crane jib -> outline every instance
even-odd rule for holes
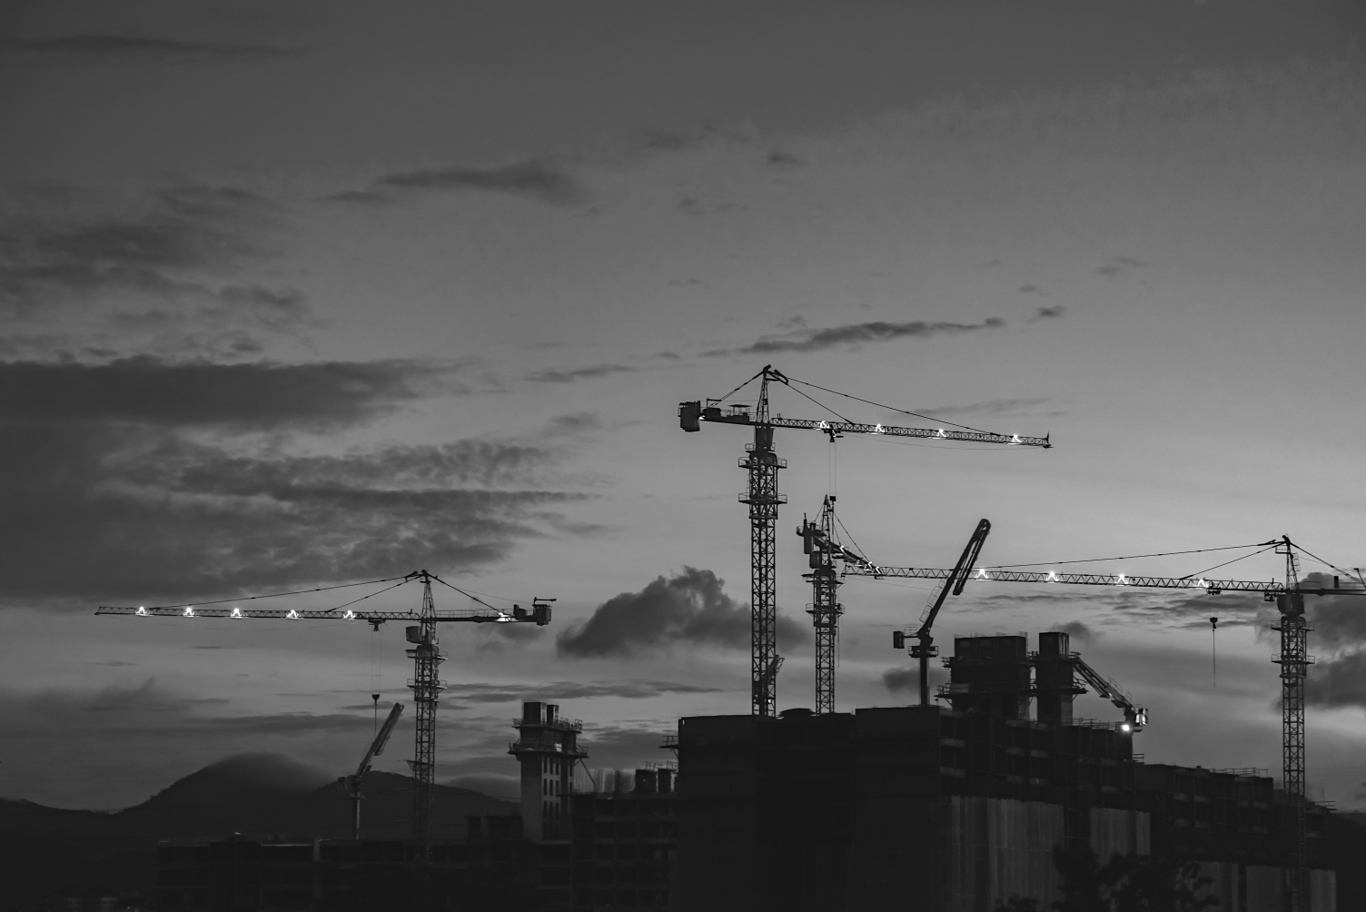
[[[1051,448],[1050,438],[939,428],[911,428],[883,424],[784,418],[778,415],[765,422],[770,427],[813,430],[836,434],[861,434],[999,444]],[[717,405],[702,406],[699,400],[680,403],[678,414],[681,427],[686,431],[697,431],[700,421],[750,426],[756,423],[754,416],[745,407],[733,407],[726,413]]]

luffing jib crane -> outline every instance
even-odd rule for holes
[[[966,442],[990,443],[1045,448],[1051,447],[1048,437],[1027,437],[981,431],[899,427],[854,422],[786,418],[769,414],[769,383],[798,384],[820,388],[789,378],[769,365],[724,398],[680,402],[678,412],[681,429],[688,432],[700,431],[700,422],[752,426],[754,437],[738,465],[748,471],[748,487],[737,498],[748,506],[751,529],[751,679],[752,713],[765,718],[776,715],[776,670],[781,661],[776,649],[775,555],[774,536],[779,505],[787,500],[778,490],[778,471],[787,465],[774,451],[773,432],[775,428],[814,430],[828,434],[831,440],[846,434],[864,434]],[[723,400],[755,380],[760,380],[758,400],[752,414],[747,405],[732,405],[728,412],[721,409]]]
[[[403,710],[402,703],[395,703],[383,725],[379,730],[354,774],[338,778],[353,806],[353,840],[360,841],[360,803],[363,796],[361,788],[363,778],[370,771],[372,759],[382,753]]]
[[[407,653],[414,661],[414,678],[408,686],[413,690],[416,709],[415,756],[409,763],[414,773],[412,828],[417,860],[426,863],[430,844],[430,814],[436,750],[436,711],[439,694],[444,688],[438,673],[444,658],[439,650],[438,623],[533,623],[540,627],[550,623],[552,599],[534,597],[530,611],[516,604],[510,614],[493,607],[424,569],[398,577],[300,591],[317,592],[349,587],[394,582],[392,586],[346,604],[350,605],[416,580],[424,585],[420,612],[362,610],[337,608],[326,610],[275,609],[222,607],[227,604],[301,593],[297,592],[250,596],[207,602],[155,607],[100,606],[95,614],[147,617],[218,618],[237,620],[260,619],[355,621],[369,623],[375,631],[385,622],[403,620],[418,622],[406,628],[406,640],[414,645]],[[433,580],[479,603],[483,608],[436,612],[431,590]]]
[[[1287,885],[1291,912],[1309,912],[1310,905],[1306,837],[1305,739],[1305,685],[1308,665],[1313,662],[1307,651],[1308,628],[1304,607],[1304,595],[1366,595],[1366,589],[1341,589],[1335,575],[1333,587],[1307,587],[1300,584],[1295,544],[1286,536],[1253,547],[1273,548],[1286,559],[1285,581],[1258,581],[1227,579],[1208,579],[1203,576],[1167,577],[1131,576],[1124,574],[1089,574],[1042,572],[981,568],[970,577],[975,580],[1205,591],[1210,594],[1225,592],[1260,592],[1266,602],[1275,602],[1280,616],[1280,654],[1273,661],[1281,666],[1283,738],[1283,788],[1294,810],[1293,837],[1293,865]],[[863,562],[845,562],[844,575],[851,576],[948,580],[954,571],[937,568],[899,568],[878,566]]]
[[[908,649],[911,656],[919,661],[919,693],[921,706],[930,706],[928,675],[929,659],[938,655],[938,648],[934,645],[931,629],[948,595],[956,596],[961,594],[991,527],[990,522],[984,518],[979,523],[955,566],[936,589],[920,619],[919,627],[910,635],[918,641]],[[893,635],[894,648],[900,649],[905,647],[906,631],[895,631]]]

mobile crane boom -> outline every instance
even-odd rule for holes
[[[376,735],[354,774],[347,776],[339,777],[339,782],[345,790],[353,805],[353,840],[360,841],[360,802],[362,798],[361,784],[364,777],[370,770],[372,759],[382,753],[403,709],[402,704],[395,702],[385,722]]]
[[[938,614],[949,594],[960,595],[991,527],[990,522],[983,518],[978,525],[954,568],[946,575],[927,606],[917,630],[911,634],[918,642],[910,648],[910,655],[919,660],[920,706],[930,705],[928,673],[929,659],[938,655],[938,649],[933,643],[931,629]],[[895,631],[893,635],[893,646],[899,650],[904,647],[906,634],[902,631]]]

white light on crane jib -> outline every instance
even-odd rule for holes
[[[880,434],[885,434],[886,432],[885,428],[879,423],[875,425],[874,432]]]
[[[149,613],[145,607],[139,606],[135,613],[137,617],[138,616],[144,617],[149,616]]]
[[[192,606],[186,606],[183,612],[183,617],[195,617]]]
[[[343,614],[343,618],[347,620],[354,620],[356,617],[355,611],[349,609]]]
[[[234,607],[231,611],[229,617],[232,619],[244,619],[244,615],[239,607]]]
[[[1116,585],[1128,585],[1129,581],[1124,574],[1120,573],[1116,578]]]
[[[292,609],[285,615],[286,619],[296,620],[300,618],[297,610]]]
[[[1058,582],[1059,580],[1055,572],[1050,571],[1046,581],[1051,582]]]

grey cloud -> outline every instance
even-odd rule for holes
[[[473,703],[490,702],[509,702],[533,699],[555,702],[602,697],[613,697],[629,699],[644,699],[670,693],[688,694],[725,692],[722,688],[691,685],[664,681],[624,680],[584,682],[561,681],[523,685],[504,685],[496,686],[475,684],[451,685],[446,688],[447,693]]]
[[[582,200],[587,195],[570,173],[545,160],[529,160],[500,167],[482,168],[456,167],[395,173],[374,180],[369,190],[339,194],[336,199],[364,202],[381,200],[394,191],[483,191],[526,196],[552,205],[571,205]]]
[[[6,504],[6,547],[0,550],[0,602],[26,600],[87,609],[93,604],[170,602],[326,581],[392,576],[423,566],[448,572],[486,565],[506,557],[518,541],[554,534],[562,509],[588,496],[539,484],[543,472],[561,458],[559,451],[510,442],[462,441],[440,446],[396,446],[329,457],[243,451],[237,438],[192,443],[175,427],[114,421],[97,412],[87,420],[0,419],[0,500]],[[287,387],[274,393],[305,416],[345,416],[365,412],[324,402],[313,411],[303,399],[289,404]],[[268,404],[266,417],[223,407],[223,421],[256,421],[252,427],[275,426]],[[171,421],[156,411],[149,418]]]
[[[103,332],[125,335],[131,330],[170,336],[180,344],[250,329],[289,334],[300,332],[310,321],[302,294],[292,289],[270,287],[243,277],[243,270],[273,255],[261,242],[279,217],[274,206],[247,191],[220,185],[177,184],[138,197],[133,214],[73,216],[68,210],[97,204],[72,190],[77,200],[66,207],[44,207],[39,217],[11,216],[0,228],[0,312],[15,322],[58,319],[80,307],[81,333]]]
[[[219,425],[267,429],[289,424],[315,426],[357,422],[399,402],[416,399],[415,382],[436,373],[435,369],[409,362],[330,362],[289,365],[265,363],[246,364],[172,363],[145,356],[116,360],[108,364],[48,363],[29,361],[0,362],[0,421],[116,421],[160,425]]]
[[[1051,401],[1048,397],[1033,397],[1027,398],[986,400],[973,403],[919,409],[915,410],[930,415],[983,416],[995,416],[1012,415],[1035,410]]]
[[[619,655],[625,656],[652,649],[667,649],[679,643],[709,644],[740,649],[750,643],[750,612],[723,591],[723,582],[710,570],[685,567],[682,572],[670,578],[659,576],[639,592],[619,594],[598,607],[588,620],[574,625],[557,636],[557,650],[562,655],[580,657]],[[797,641],[805,638],[805,629],[789,619],[780,617],[777,630],[780,640]]]
[[[1054,306],[1046,306],[1037,308],[1035,315],[1030,318],[1030,322],[1035,322],[1040,320],[1060,318],[1066,313],[1066,307],[1061,305]]]
[[[1149,264],[1137,259],[1125,256],[1114,256],[1105,264],[1096,268],[1096,272],[1109,278],[1116,279],[1133,270],[1144,267]]]
[[[1332,660],[1311,665],[1305,684],[1305,700],[1310,705],[1330,707],[1357,707],[1366,709],[1366,651],[1355,651]]]
[[[1085,645],[1092,645],[1098,637],[1097,633],[1080,621],[1071,621],[1054,626],[1051,630],[1068,634],[1070,639]]]
[[[919,670],[917,665],[908,667],[899,667],[886,670],[881,677],[882,682],[888,691],[894,694],[905,692],[919,696]],[[948,679],[948,673],[943,668],[932,666],[929,670],[929,684],[932,695],[940,684],[946,683]]]
[[[586,379],[593,379],[614,374],[636,372],[639,368],[618,364],[602,364],[586,367],[562,370],[548,369],[533,372],[525,376],[527,381],[542,383],[568,383]]]
[[[107,60],[174,63],[201,60],[226,60],[271,57],[287,53],[282,49],[268,46],[234,43],[189,41],[114,34],[82,34],[40,38],[0,40],[0,49],[26,53]]]
[[[816,329],[804,329],[779,336],[763,337],[745,348],[710,351],[703,354],[710,356],[737,354],[763,354],[818,351],[849,345],[886,341],[901,338],[927,337],[944,334],[961,334],[1005,327],[1005,321],[998,318],[988,318],[979,324],[915,321],[897,323],[876,321]]]

